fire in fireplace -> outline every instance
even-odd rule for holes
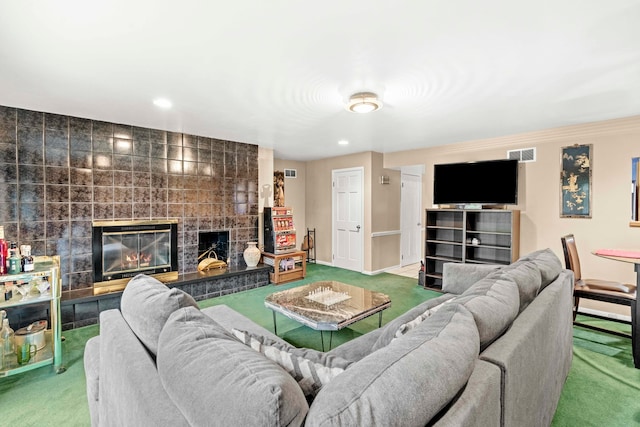
[[[94,294],[106,293],[124,289],[130,278],[142,273],[154,276],[162,281],[178,280],[177,231],[177,220],[154,220],[150,221],[121,221],[93,222],[93,256]]]

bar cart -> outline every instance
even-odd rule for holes
[[[35,286],[23,295],[15,290],[11,299],[5,300],[4,293],[0,299],[0,310],[4,310],[9,313],[14,309],[37,304],[49,303],[49,326],[45,333],[45,346],[38,350],[28,363],[18,365],[16,354],[5,355],[0,370],[0,377],[4,377],[17,374],[48,365],[52,365],[56,373],[64,373],[66,369],[62,364],[60,304],[61,291],[60,268],[60,256],[46,257],[35,257],[35,266],[34,271],[0,276],[0,284],[12,283],[11,284],[37,282],[41,285],[39,289]],[[49,285],[46,291],[46,281]]]

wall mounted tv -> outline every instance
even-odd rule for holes
[[[438,164],[434,165],[434,190],[433,203],[438,205],[445,204],[489,204],[496,205],[517,204],[518,197],[518,160],[496,160],[460,163]]]

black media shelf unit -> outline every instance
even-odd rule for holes
[[[518,259],[519,255],[520,216],[520,210],[494,209],[426,209],[425,250],[425,288],[441,290],[443,265],[448,262],[487,264],[501,264],[506,265]]]

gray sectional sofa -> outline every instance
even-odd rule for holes
[[[143,275],[133,278],[123,293],[120,309],[101,312],[100,335],[87,341],[84,358],[90,411],[93,426],[188,426],[374,426],[541,426],[550,424],[572,360],[572,272],[562,269],[559,259],[548,249],[532,253],[504,267],[446,263],[443,280],[443,295],[411,309],[382,327],[324,353],[309,349],[298,349],[223,304],[199,311],[193,298]]]

